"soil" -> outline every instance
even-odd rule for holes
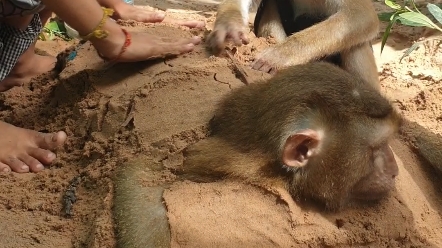
[[[151,62],[119,64],[107,69],[89,42],[80,48],[77,56],[56,79],[40,77],[25,85],[0,95],[0,119],[17,126],[47,132],[64,130],[69,136],[66,146],[59,151],[56,163],[39,173],[0,175],[0,247],[113,247],[116,243],[112,210],[114,187],[113,178],[117,169],[123,170],[129,161],[142,158],[156,165],[149,176],[145,172],[139,175],[145,187],[167,183],[163,196],[170,227],[170,241],[172,247],[383,247],[442,247],[442,178],[435,166],[441,162],[425,155],[427,142],[422,137],[442,137],[442,53],[436,42],[426,42],[416,51],[399,62],[404,51],[425,35],[425,29],[396,26],[381,56],[380,43],[386,24],[382,23],[378,40],[373,43],[383,91],[393,102],[405,118],[404,128],[392,144],[399,167],[396,189],[387,199],[373,206],[347,209],[338,213],[329,213],[313,208],[300,207],[286,192],[271,193],[265,189],[233,181],[200,184],[179,180],[167,169],[182,164],[182,149],[207,136],[207,124],[218,101],[232,89],[244,85],[230,58],[211,56],[202,45],[190,54]],[[207,21],[207,30],[200,31],[174,27],[163,24],[147,25],[130,22],[120,23],[130,29],[144,31],[174,39],[194,35],[204,36],[213,26],[216,4],[199,1],[158,1],[138,1],[139,6],[147,4],[163,9],[170,8],[167,13],[176,17],[203,20]],[[235,61],[243,67],[252,83],[268,76],[247,68],[255,54],[273,42],[262,38],[256,38],[250,33],[251,43],[233,50]],[[38,41],[38,49],[54,56],[73,44],[62,40]],[[386,11],[382,3],[375,2],[378,11]]]

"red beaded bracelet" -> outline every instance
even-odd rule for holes
[[[113,59],[109,61],[111,62],[116,62],[118,60],[131,44],[132,40],[131,34],[125,29],[122,28],[122,30],[125,35],[125,41],[122,47],[120,53]]]
[[[125,41],[119,53],[115,58],[111,59],[107,58],[100,53],[98,51],[98,55],[103,59],[107,61],[107,63],[106,64],[110,66],[116,63],[118,59],[120,59],[122,55],[127,49],[131,44],[132,40],[131,34],[126,30],[122,28],[121,30],[125,35]]]

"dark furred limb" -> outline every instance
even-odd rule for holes
[[[119,248],[170,247],[170,233],[166,210],[163,201],[162,195],[164,190],[164,186],[154,186],[150,187],[142,185],[141,175],[151,175],[152,171],[148,170],[149,164],[154,162],[141,158],[135,161],[131,161],[119,166],[114,180],[115,188],[113,211],[116,226],[117,246]]]

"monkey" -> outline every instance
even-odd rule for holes
[[[257,55],[251,65],[253,69],[273,74],[284,67],[320,60],[329,61],[358,76],[379,89],[378,73],[375,59],[371,45],[371,41],[378,35],[379,21],[371,0],[262,0],[258,8],[254,22],[254,32],[257,37],[274,37],[276,44],[266,49]],[[216,55],[224,49],[226,40],[231,39],[235,45],[247,44],[249,40],[246,35],[248,28],[248,12],[253,0],[224,0],[218,7],[214,28],[207,38],[208,45]]]
[[[376,202],[386,197],[395,188],[395,178],[398,174],[398,167],[389,143],[397,132],[402,122],[402,118],[386,97],[382,96],[376,88],[332,63],[321,61],[287,67],[281,70],[268,80],[257,82],[234,89],[219,102],[209,125],[210,133],[208,137],[184,149],[185,158],[183,165],[176,171],[181,177],[198,182],[208,182],[226,179],[239,179],[250,183],[282,187],[290,193],[294,199],[310,199],[323,205],[328,210],[338,210],[352,203],[361,202]]]
[[[436,169],[438,174],[442,177],[442,149],[441,151],[442,143],[442,135],[433,132],[424,127],[417,123],[412,121],[406,121],[406,129],[402,131],[413,141],[413,146],[417,151],[418,154],[427,162]]]
[[[157,177],[154,172],[158,166],[155,162],[144,156],[141,156],[128,161],[118,167],[115,174],[112,178],[115,186],[112,211],[115,224],[116,247],[119,248],[170,247],[170,230],[167,215],[167,211],[164,205],[162,196],[164,189],[169,185],[165,183],[152,186],[144,186],[141,178],[148,180],[153,180]],[[139,176],[144,174],[144,178]]]

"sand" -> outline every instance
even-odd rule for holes
[[[42,131],[65,130],[69,137],[66,146],[58,152],[58,161],[40,173],[0,175],[0,247],[112,247],[116,245],[112,211],[115,170],[122,170],[133,160],[146,164],[145,170],[138,174],[145,189],[167,184],[163,197],[170,229],[170,245],[174,247],[442,247],[442,208],[441,177],[436,167],[440,162],[437,157],[423,159],[428,143],[426,137],[437,143],[442,131],[442,54],[432,42],[398,63],[403,51],[422,36],[424,29],[396,27],[383,53],[379,56],[381,31],[386,27],[384,23],[374,45],[383,91],[393,102],[406,119],[405,126],[392,145],[399,167],[397,189],[381,203],[367,207],[350,208],[338,213],[327,213],[313,207],[300,206],[285,192],[277,189],[273,191],[235,181],[226,181],[202,184],[178,180],[168,169],[181,165],[183,158],[181,150],[207,136],[207,124],[219,99],[231,90],[244,84],[236,75],[232,62],[228,58],[210,56],[201,45],[192,53],[176,58],[150,62],[117,65],[107,70],[102,70],[102,62],[89,44],[85,44],[58,79],[39,78],[24,86],[0,95],[0,119],[21,127]],[[174,16],[206,20],[208,31],[213,26],[216,2],[136,1],[140,5],[149,4],[163,9],[170,8],[169,13]],[[267,75],[246,68],[255,53],[269,45],[269,41],[252,37],[250,45],[239,47],[234,58],[245,67],[251,81],[262,79]],[[204,36],[207,32],[170,27],[164,24],[144,25],[127,22],[122,24],[129,28],[174,38],[195,35]],[[71,44],[64,40],[38,42],[38,49],[54,56]],[[386,9],[380,3],[375,3],[378,10]]]

